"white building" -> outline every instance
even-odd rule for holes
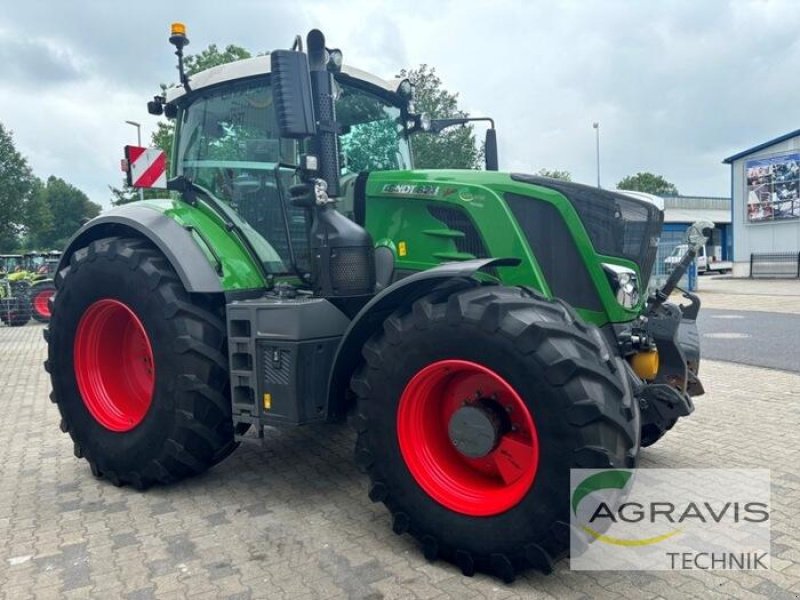
[[[785,270],[787,275],[797,272],[800,255],[800,130],[796,130],[728,157],[723,162],[731,165],[732,212],[734,276],[750,276],[751,255],[757,262],[767,254],[774,255],[767,260],[786,262],[785,266],[775,264],[779,272]],[[793,265],[791,254],[795,255]],[[777,253],[785,256],[775,257]]]

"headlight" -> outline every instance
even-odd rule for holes
[[[638,304],[640,297],[639,285],[638,278],[635,271],[626,267],[605,263],[602,265],[616,298],[620,305],[627,308],[632,308]]]

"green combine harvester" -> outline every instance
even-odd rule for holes
[[[370,478],[369,499],[386,504],[396,533],[408,532],[420,541],[426,558],[452,561],[468,575],[485,570],[507,581],[529,566],[548,572],[569,549],[569,469],[635,467],[641,446],[652,444],[693,408],[691,397],[704,392],[698,378],[697,298],[685,292],[685,307],[666,301],[704,239],[702,225],[691,229],[689,249],[663,289],[646,293],[663,219],[654,205],[609,191],[516,173],[414,170],[410,139],[458,123],[416,115],[410,81],[386,81],[347,66],[316,29],[292,48],[224,65],[187,77],[181,68],[186,29],[175,23],[170,41],[177,47],[181,83],[149,103],[150,112],[173,118],[176,126],[168,185],[172,198],[131,203],[90,220],[69,242],[57,271],[47,364],[64,431],[72,436],[76,456],[87,460],[94,475],[141,489],[198,474],[225,459],[242,439],[268,436],[271,428],[350,419],[357,432],[355,460]],[[498,168],[494,128],[487,137],[487,167]]]

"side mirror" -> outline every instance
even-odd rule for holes
[[[488,117],[460,117],[454,118],[428,120],[424,128],[420,127],[412,131],[421,130],[430,133],[438,134],[446,128],[459,125],[463,125],[470,122],[483,121],[488,121],[490,125],[486,132],[484,152],[485,156],[485,167],[487,171],[499,171],[499,165],[497,141],[495,125],[493,119]]]
[[[498,151],[496,131],[493,127],[486,130],[484,153],[485,153],[485,167],[487,171],[498,171],[499,169]]]
[[[709,221],[697,221],[690,226],[687,231],[687,240],[688,244],[698,250],[705,245],[711,234],[711,230],[715,227],[714,223]]]
[[[271,61],[271,67],[272,89],[277,118],[281,137],[293,138],[297,139],[312,136],[317,133],[314,112],[310,75],[307,54],[289,50],[276,50],[270,53]]]

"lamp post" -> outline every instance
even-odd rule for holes
[[[141,124],[134,121],[126,120],[125,123],[131,125],[137,129],[137,145],[141,148]],[[139,188],[138,192],[140,201],[144,199],[143,194],[143,189]]]
[[[597,182],[597,187],[600,188],[601,187],[600,180],[600,126],[599,122],[594,122],[593,127],[596,133],[596,160]]]

